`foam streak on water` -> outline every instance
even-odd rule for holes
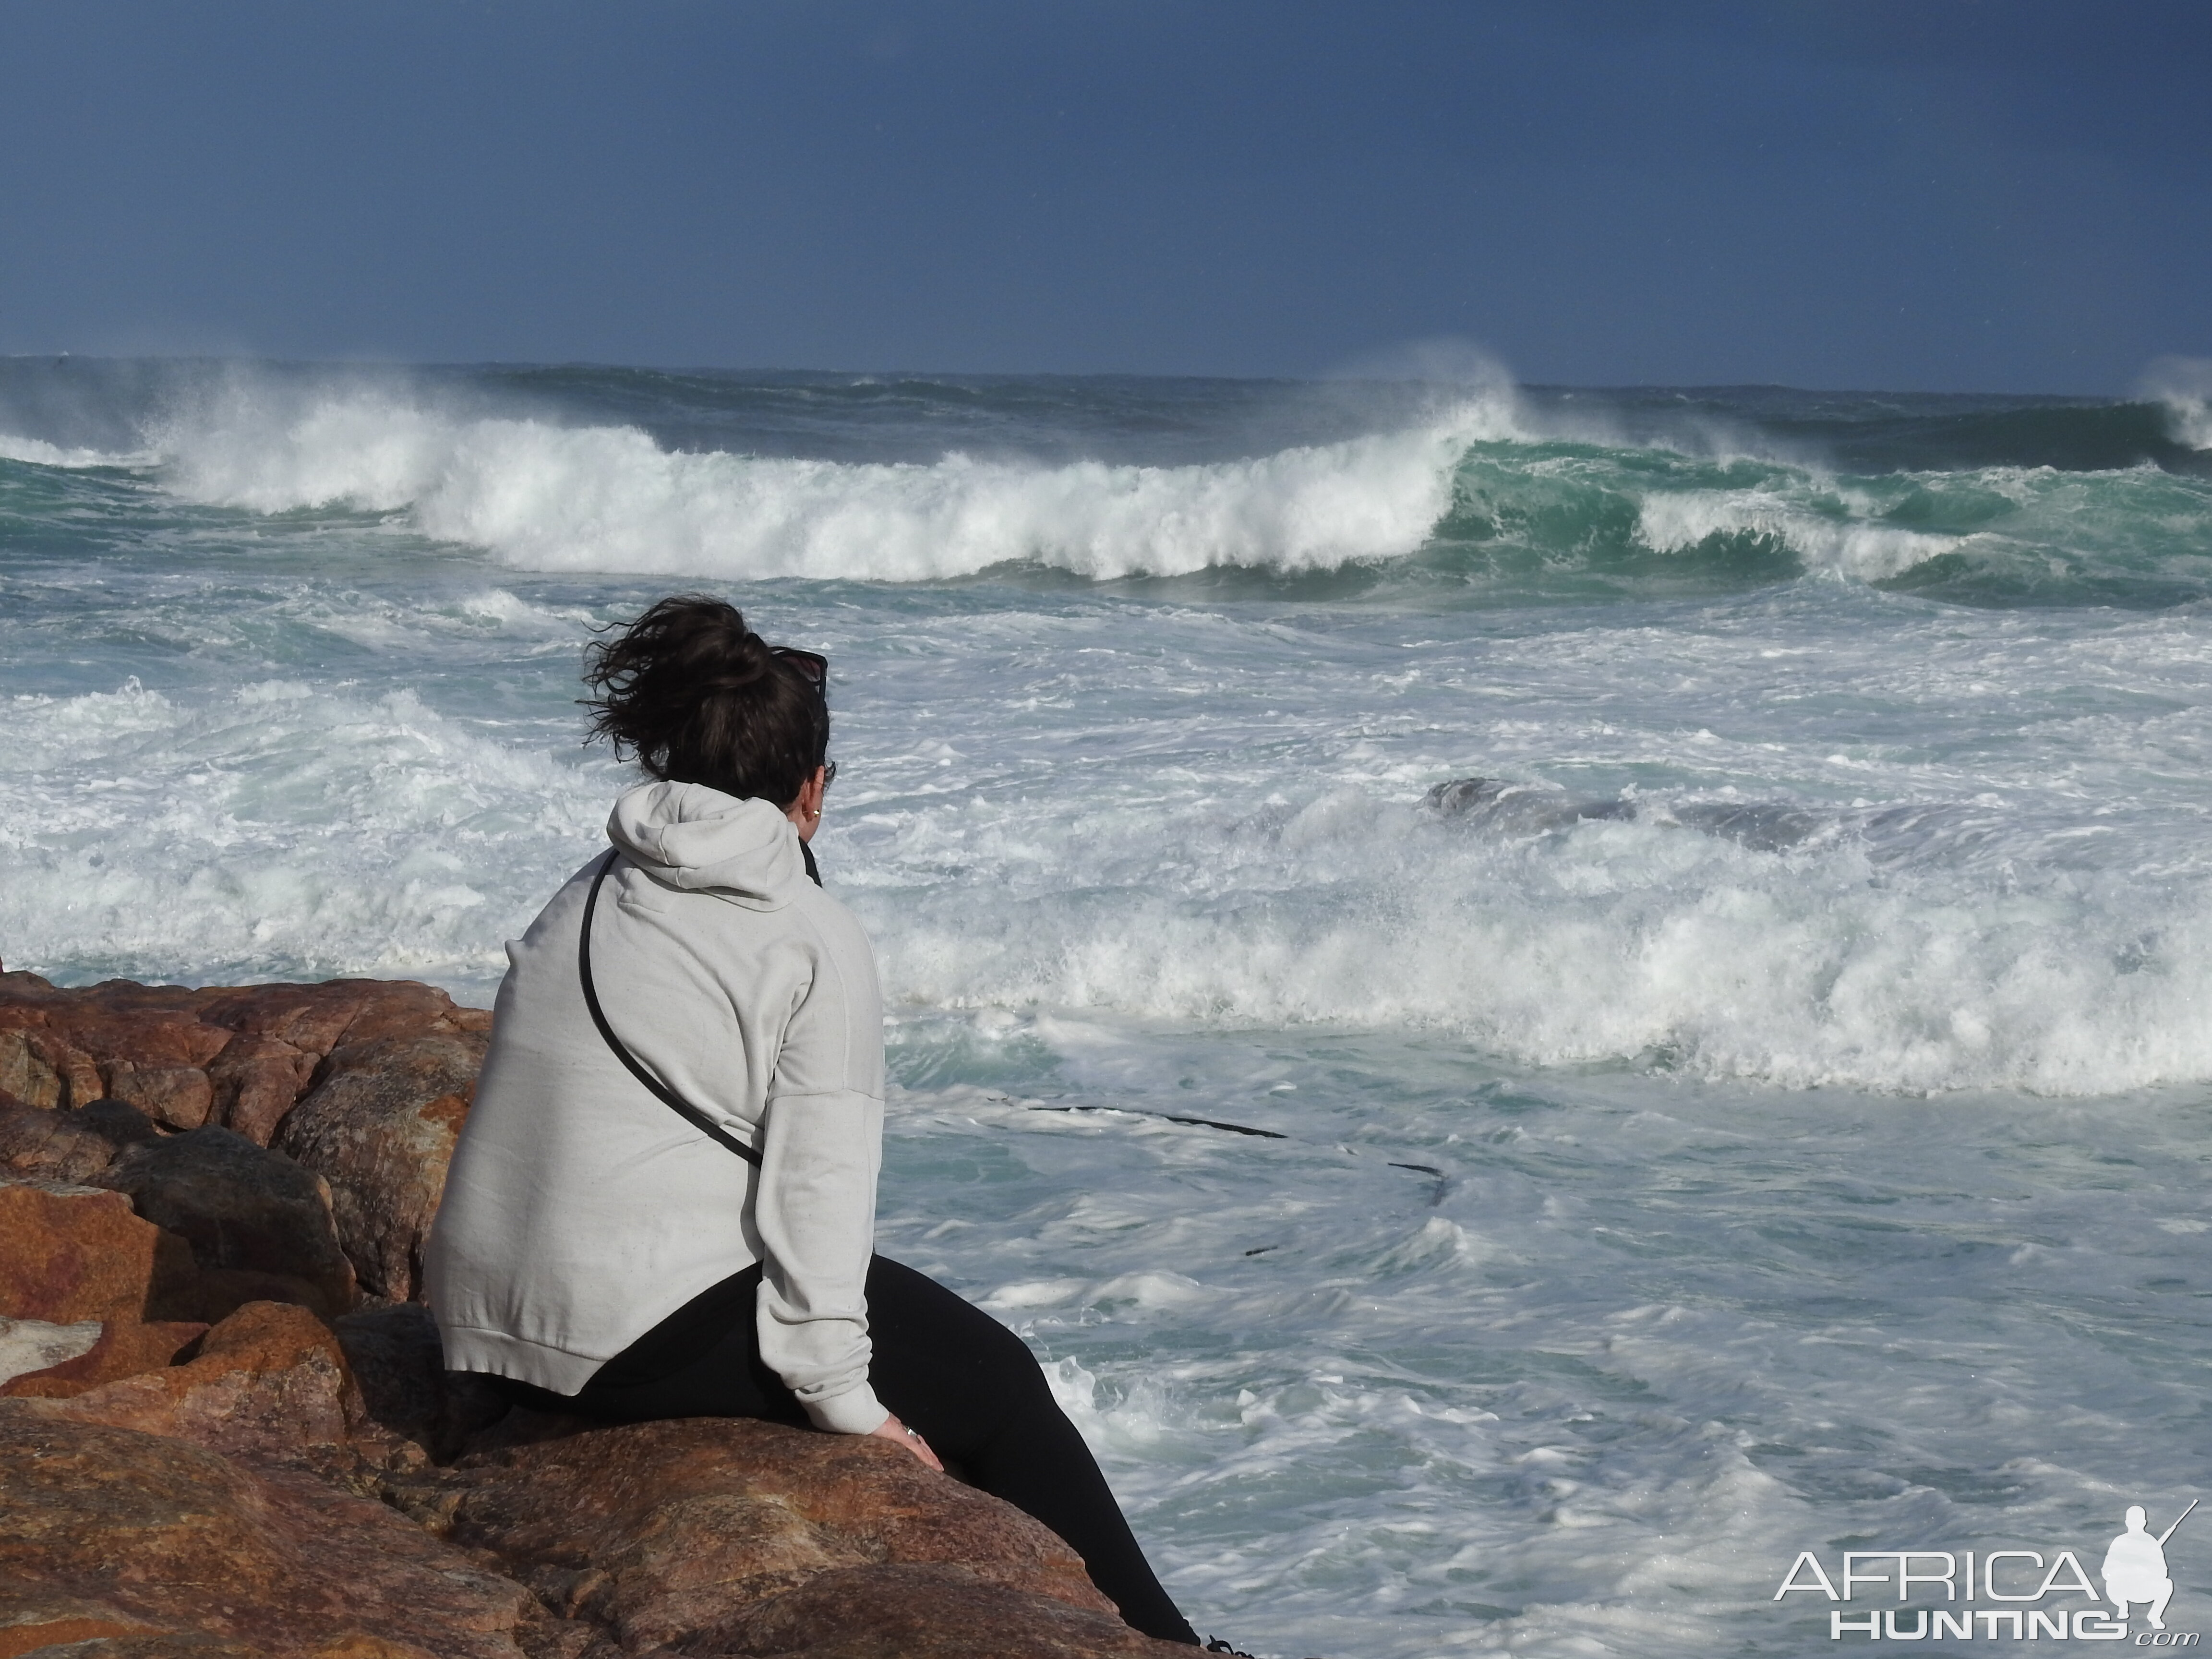
[[[351,374],[218,365],[0,368],[0,958],[67,981],[413,974],[488,1001],[509,939],[593,846],[623,769],[575,743],[578,648],[682,577],[733,594],[768,632],[831,655],[841,770],[818,852],[877,941],[893,1010],[883,1247],[970,1293],[1031,1339],[1195,1620],[1265,1653],[1798,1654],[1826,1621],[1771,1595],[1799,1548],[2104,1547],[2128,1501],[2169,1517],[2211,1480],[2199,1441],[2212,1285],[2201,1152],[2212,1095],[2212,490],[2179,369],[2144,403],[1111,382],[854,380],[547,370]],[[2212,1619],[2212,1566],[2176,1543],[2177,1613]]]

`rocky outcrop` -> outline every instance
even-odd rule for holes
[[[483,1055],[486,1038],[472,1032],[375,1037],[335,1049],[323,1065],[315,1087],[285,1118],[274,1145],[329,1181],[339,1236],[368,1290],[395,1300],[413,1299],[422,1285],[422,1251]]]
[[[274,1146],[326,1182],[336,1228],[356,1282],[374,1294],[404,1300],[416,1292],[422,1237],[435,1209],[459,1124],[465,1118],[489,1026],[489,1012],[457,1006],[444,993],[421,984],[366,981],[198,989],[116,981],[72,991],[21,972],[0,974],[0,1165],[17,1173],[80,1183],[99,1178],[137,1134],[219,1127],[258,1146]],[[230,1306],[255,1297],[309,1295],[248,1278],[234,1284]],[[205,1266],[241,1274],[265,1271],[234,1261]],[[326,1271],[318,1271],[321,1297],[337,1294]]]
[[[101,1172],[127,1147],[154,1140],[158,1133],[151,1121],[134,1108],[119,1102],[99,1101],[82,1109],[36,1109],[10,1097],[0,1097],[0,1178],[13,1176],[77,1183]]]
[[[89,1346],[78,1352],[73,1342],[40,1357],[44,1363],[23,1366],[0,1383],[0,1396],[68,1398],[125,1378],[134,1377],[169,1366],[207,1333],[209,1327],[196,1322],[137,1322],[118,1320],[92,1325],[94,1335]],[[47,1327],[48,1330],[81,1330],[83,1327]]]
[[[0,1093],[40,1109],[82,1108],[105,1098],[128,1103],[167,1129],[185,1130],[216,1122],[265,1146],[336,1050],[383,1039],[481,1036],[489,1030],[489,1012],[456,1006],[444,993],[420,984],[369,981],[198,989],[111,981],[83,990],[57,988],[32,974],[0,972]]]
[[[519,1659],[518,1632],[532,1622],[533,1597],[515,1581],[483,1571],[380,1503],[343,1492],[307,1473],[254,1466],[178,1438],[59,1417],[46,1401],[0,1401],[0,1654],[23,1654],[64,1644],[108,1638],[134,1656],[153,1651],[223,1651],[193,1644],[210,1640],[242,1656],[326,1650],[356,1638],[444,1659]]]
[[[38,1415],[92,1423],[183,1440],[260,1464],[299,1464],[340,1469],[357,1462],[354,1431],[363,1419],[358,1395],[335,1336],[309,1310],[290,1304],[257,1302],[240,1309],[211,1328],[193,1328],[184,1346],[136,1372],[55,1398],[40,1383],[68,1370],[69,1364],[14,1380],[3,1392],[18,1398],[39,1397]]]
[[[495,1556],[563,1613],[586,1614],[610,1626],[627,1650],[700,1645],[780,1596],[821,1577],[892,1565],[919,1569],[921,1578],[971,1587],[979,1582],[1113,1617],[1066,1545],[1027,1516],[934,1473],[889,1443],[749,1420],[652,1422],[576,1432],[565,1419],[538,1419],[547,1439],[474,1455],[416,1487],[395,1489],[417,1516],[455,1540]]]
[[[221,1127],[209,1126],[130,1146],[90,1182],[128,1195],[137,1214],[185,1239],[198,1269],[204,1317],[219,1318],[231,1308],[256,1299],[296,1302],[331,1320],[350,1311],[357,1298],[356,1275],[338,1237],[330,1184],[296,1162]]]
[[[198,1306],[197,1273],[186,1242],[137,1215],[125,1194],[40,1179],[0,1183],[0,1313],[12,1318],[59,1324],[189,1317]]]
[[[38,1652],[81,1659],[618,1659],[623,1655],[779,1656],[782,1659],[1066,1659],[1184,1653],[1123,1626],[1061,1540],[1017,1510],[926,1468],[889,1443],[733,1419],[605,1426],[510,1408],[488,1382],[445,1373],[433,1321],[418,1303],[421,1249],[471,1095],[489,1019],[424,987],[359,982],[198,991],[115,984],[70,992],[18,973],[1,975],[0,1192],[0,1659]]]

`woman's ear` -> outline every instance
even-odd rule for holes
[[[817,768],[803,785],[797,797],[786,809],[786,816],[794,823],[803,842],[810,841],[820,821],[827,781],[826,768]]]

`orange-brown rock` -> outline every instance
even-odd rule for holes
[[[296,1301],[331,1320],[349,1310],[357,1297],[354,1272],[338,1239],[328,1185],[290,1158],[225,1128],[209,1126],[131,1147],[92,1182],[127,1194],[139,1215],[186,1239],[200,1272],[202,1316],[214,1320],[250,1300]]]
[[[340,1238],[364,1286],[394,1301],[414,1299],[422,1283],[422,1248],[438,1205],[458,1134],[472,1097],[487,1040],[474,1032],[374,1038],[343,1046],[329,1055],[314,1089],[288,1116],[273,1145],[329,1181]]]
[[[274,1659],[264,1648],[189,1633],[155,1632],[105,1636],[82,1640],[57,1636],[46,1645],[33,1649],[17,1649],[0,1644],[0,1656],[11,1656],[18,1652],[37,1652],[42,1659]],[[64,1618],[51,1628],[71,1629],[73,1621]],[[105,1621],[94,1620],[92,1627],[101,1632],[109,1628]],[[21,1639],[31,1640],[37,1632],[32,1630]]]
[[[93,1346],[85,1352],[43,1369],[21,1374],[0,1387],[0,1396],[67,1398],[123,1378],[168,1367],[179,1353],[204,1335],[210,1327],[196,1322],[135,1322],[118,1320],[106,1322]]]
[[[104,1092],[99,1072],[90,1055],[47,1028],[42,1015],[35,1021],[0,1023],[0,1090],[31,1106],[46,1109],[87,1103]]]
[[[188,1650],[145,1646],[145,1639],[158,1643],[167,1639],[161,1632],[107,1607],[63,1599],[33,1605],[20,1611],[20,1621],[0,1626],[0,1659],[18,1659],[18,1656],[47,1652],[67,1646],[70,1659],[84,1655],[111,1656],[167,1659],[167,1654]],[[143,1638],[123,1645],[100,1638]],[[189,1650],[197,1657],[207,1650],[196,1642]],[[233,1653],[258,1655],[258,1650],[234,1649]]]
[[[226,1457],[204,1446],[70,1418],[62,1401],[0,1401],[0,1657],[73,1644],[70,1659],[105,1652],[130,1659],[615,1659],[673,1638],[686,1656],[775,1655],[793,1659],[1169,1659],[1176,1650],[1139,1636],[1103,1610],[1055,1540],[991,1500],[926,1474],[902,1498],[892,1480],[887,1527],[833,1521],[905,1455],[835,1442],[863,1455],[840,1478],[854,1490],[821,1503],[842,1481],[808,1482],[803,1468],[830,1438],[769,1427],[769,1445],[655,1498],[640,1480],[562,1528],[551,1505],[641,1449],[664,1478],[710,1441],[762,1425],[706,1423],[605,1430],[519,1449],[448,1478],[460,1483],[453,1532],[484,1531],[502,1545],[496,1557],[453,1547],[386,1507],[328,1486],[307,1471]],[[926,1542],[933,1512],[979,1554],[960,1564]],[[1001,1510],[1009,1525],[997,1535],[960,1512],[962,1503]]]
[[[38,1109],[82,1107],[103,1097],[127,1100],[169,1128],[189,1129],[210,1121],[223,1124],[264,1145],[313,1082],[318,1065],[338,1047],[402,1036],[480,1034],[489,1028],[488,1012],[457,1007],[441,990],[409,981],[338,981],[319,984],[198,988],[148,986],[118,981],[82,988],[57,988],[33,974],[0,972],[0,1091]]]
[[[488,1382],[446,1374],[434,1324],[416,1294],[422,1247],[482,1058],[489,1018],[425,987],[362,982],[198,990],[113,983],[75,992],[0,973],[0,1088],[21,1097],[0,1102],[0,1378],[34,1365],[0,1401],[0,1659],[44,1650],[82,1659],[619,1659],[626,1654],[875,1659],[994,1655],[1077,1659],[1165,1654],[1120,1623],[1061,1541],[1027,1517],[878,1442],[727,1419],[607,1427],[507,1409]],[[354,1276],[375,1295],[351,1314]]]
[[[188,1317],[197,1304],[196,1272],[185,1242],[134,1214],[128,1199],[113,1192],[38,1180],[0,1182],[0,1316],[61,1323]]]
[[[262,1144],[268,1144],[283,1117],[315,1082],[318,1066],[340,1047],[395,1037],[489,1032],[489,1012],[458,1007],[442,990],[409,981],[341,981],[316,985],[275,985],[209,992],[202,1018],[239,1033],[210,1068],[224,1123]]]
[[[290,1659],[438,1659],[438,1655],[411,1643],[403,1643],[356,1631],[345,1632],[287,1657]]]
[[[100,1173],[128,1146],[155,1138],[153,1123],[135,1108],[119,1102],[97,1101],[83,1109],[39,1109],[9,1098],[0,1098],[0,1173],[79,1184]]]
[[[59,1399],[40,1399],[36,1408],[48,1415],[174,1438],[264,1463],[337,1461],[361,1418],[360,1406],[336,1337],[308,1310],[289,1304],[254,1302],[207,1330],[197,1356],[187,1364],[149,1370]]]
[[[1085,1610],[1051,1597],[1012,1589],[951,1565],[883,1565],[823,1572],[781,1596],[738,1611],[695,1650],[722,1655],[801,1655],[807,1659],[971,1659],[983,1655],[1033,1659],[1189,1659],[1193,1649],[1146,1638],[1111,1614]]]
[[[216,1114],[222,1124],[259,1145],[267,1145],[283,1120],[310,1085],[319,1055],[318,1051],[297,1048],[283,1040],[247,1031],[234,1037],[208,1068]]]
[[[299,1471],[248,1468],[200,1445],[56,1416],[54,1401],[0,1401],[0,1638],[42,1647],[81,1640],[101,1644],[70,1654],[105,1652],[141,1659],[170,1654],[209,1659],[319,1654],[325,1659],[522,1659],[516,1634],[548,1622],[519,1584],[481,1570],[380,1504],[339,1492]]]
[[[953,1571],[969,1582],[1042,1598],[1119,1623],[1066,1544],[1013,1508],[925,1468],[908,1454],[869,1437],[836,1437],[744,1419],[696,1419],[604,1427],[466,1459],[423,1516],[445,1526],[453,1540],[491,1553],[562,1614],[606,1623],[629,1651],[672,1644],[702,1652],[747,1651],[714,1645],[743,1612],[830,1572],[886,1564]]]
[[[205,1068],[228,1041],[228,1034],[169,1013],[186,990],[115,981],[90,993],[32,1000],[5,996],[24,975],[8,975],[0,994],[0,1085],[39,1106],[81,1106],[100,1097],[121,1099],[175,1128],[191,1128],[206,1121],[213,1096]]]
[[[100,1147],[82,1121],[33,1121],[33,1115],[123,1100],[169,1130],[219,1125],[268,1146],[306,1097],[319,1104],[282,1145],[331,1182],[339,1235],[359,1284],[398,1299],[415,1294],[422,1237],[437,1201],[455,1133],[471,1097],[490,1014],[455,1006],[443,992],[420,984],[364,981],[196,989],[114,981],[73,990],[21,972],[0,974],[0,1087],[16,1110],[0,1112],[0,1164],[20,1172],[81,1181],[101,1173]],[[210,1314],[250,1297],[285,1295],[284,1277],[317,1278],[320,1269],[210,1263]],[[325,1311],[343,1311],[330,1291]]]

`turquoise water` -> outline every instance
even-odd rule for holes
[[[895,1079],[882,1243],[985,1303],[1036,1343],[1194,1621],[1265,1653],[1793,1654],[1828,1638],[1826,1601],[1772,1595],[1799,1550],[2073,1548],[2092,1566],[2132,1501],[2162,1527],[2205,1486],[2206,1109],[2211,1100],[2211,438],[2202,403],[1401,386],[15,362],[0,365],[0,653],[14,740],[0,760],[0,959],[70,982],[408,974],[488,1002],[508,939],[592,847],[623,770],[577,743],[575,665],[589,629],[687,584],[733,596],[769,634],[831,655],[840,774],[817,849],[883,958]],[[2176,1629],[2199,1628],[2212,1575],[2189,1523],[2170,1546]]]

